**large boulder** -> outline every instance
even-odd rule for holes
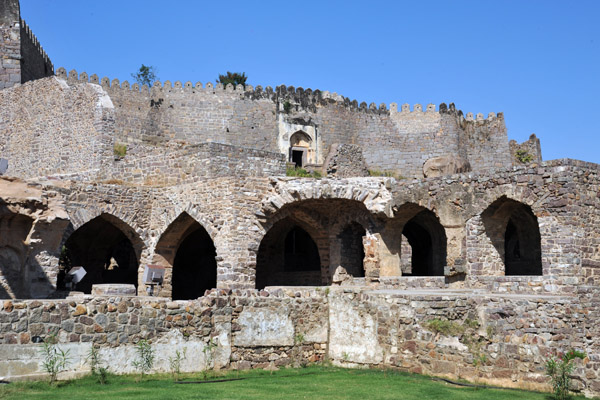
[[[442,155],[444,156],[435,157],[428,159],[423,166],[423,172],[425,177],[435,177],[454,174],[468,172],[472,170],[468,160],[456,155]]]

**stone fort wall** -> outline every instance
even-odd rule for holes
[[[171,143],[196,144],[204,142],[216,142],[278,153],[282,152],[281,143],[289,142],[292,132],[282,131],[282,126],[314,130],[318,144],[317,157],[321,164],[335,144],[356,144],[361,146],[367,166],[370,170],[388,171],[400,176],[423,177],[423,163],[434,156],[451,155],[469,160],[473,171],[512,165],[503,116],[492,113],[485,120],[481,114],[474,118],[470,113],[465,116],[453,106],[442,105],[438,112],[432,104],[425,108],[416,104],[411,112],[409,105],[403,105],[400,110],[394,103],[390,107],[361,104],[338,95],[314,90],[281,86],[275,89],[248,86],[235,88],[211,84],[158,82],[151,88],[102,78],[72,71],[68,74],[61,67],[57,72],[58,77],[66,80],[69,85],[76,85],[86,82],[100,84],[114,103],[114,136],[116,141],[126,144],[131,157],[147,153],[147,146],[163,146]]]
[[[24,20],[20,18],[20,6],[18,0],[2,0],[0,10],[0,33],[2,40],[0,47],[0,89],[7,88],[32,80],[50,76],[54,74],[54,68],[52,62],[31,30]]]

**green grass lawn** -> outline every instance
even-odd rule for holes
[[[550,394],[511,390],[502,390],[466,388],[435,381],[428,377],[391,371],[369,370],[355,370],[327,367],[310,367],[301,369],[285,369],[271,373],[266,371],[231,372],[222,375],[218,378],[242,378],[244,379],[225,382],[193,384],[176,384],[169,376],[161,375],[146,376],[141,382],[136,382],[137,376],[110,376],[108,384],[100,385],[91,377],[70,381],[63,381],[52,387],[46,382],[14,383],[0,386],[0,399],[59,399],[63,400],[102,399],[255,399],[265,400],[272,399],[356,399],[364,400],[379,399],[492,399],[534,399],[547,400],[551,398]],[[183,377],[187,380],[201,380],[199,375]]]

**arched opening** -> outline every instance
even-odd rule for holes
[[[447,241],[444,229],[437,218],[434,213],[429,210],[424,209],[406,222],[403,229],[402,234],[407,240],[410,247],[410,270],[404,266],[403,271],[403,275],[414,276],[443,276],[447,253]]]
[[[195,230],[188,235],[181,243],[178,249],[174,260],[173,269],[173,289],[172,298],[178,300],[195,299],[203,295],[205,291],[216,287],[217,278],[216,251],[215,247],[208,233],[198,224]]]
[[[347,273],[355,277],[365,277],[364,263],[365,253],[363,243],[363,238],[366,234],[366,230],[358,222],[352,222],[346,226],[338,236],[341,242],[341,266],[345,268]]]
[[[256,287],[261,289],[267,286],[316,286],[321,284],[321,260],[318,247],[310,234],[292,219],[286,218],[276,223],[267,233],[261,242],[257,256],[256,279]]]
[[[204,227],[187,213],[183,213],[174,220],[161,237],[156,248],[153,263],[166,267],[164,286],[165,291],[158,293],[164,296],[170,296],[175,300],[195,299],[204,295],[205,291],[217,287],[217,272],[216,249],[212,239]]]
[[[92,285],[106,283],[119,283],[132,284],[137,287],[138,262],[142,244],[132,228],[117,218],[106,214],[102,214],[83,225],[72,233],[65,243],[66,252],[68,256],[70,267],[81,266],[86,270],[86,276],[76,285],[76,290],[91,294]],[[132,242],[130,238],[134,238],[136,249]],[[129,237],[125,234],[124,230],[128,233]]]
[[[311,140],[308,134],[302,131],[298,131],[290,137],[289,160],[290,162],[294,163],[296,167],[300,168],[305,166],[308,162],[308,156]]]
[[[537,218],[529,206],[503,196],[491,204],[481,215],[487,235],[496,249],[504,263],[505,275],[542,275],[541,248],[541,238]]]

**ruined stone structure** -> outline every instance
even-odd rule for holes
[[[130,372],[133,344],[143,337],[151,340],[160,357],[157,368],[164,370],[175,349],[188,348],[185,370],[201,370],[206,364],[203,349],[210,337],[217,341],[215,368],[261,368],[330,359],[338,365],[399,367],[406,370],[521,387],[547,388],[543,364],[549,356],[577,347],[589,356],[576,367],[576,388],[589,395],[600,395],[600,328],[595,322],[600,313],[599,165],[566,159],[542,162],[539,140],[534,136],[521,145],[508,140],[503,114],[464,114],[453,106],[361,105],[337,94],[290,87],[237,87],[195,83],[156,83],[150,88],[59,68],[53,77],[51,64],[18,14],[18,2],[3,0],[0,89],[0,157],[8,161],[8,169],[0,181],[0,298],[7,299],[0,303],[0,377],[15,377],[40,374],[38,341],[55,331],[62,346],[72,349],[72,372],[85,371],[84,356],[94,343],[117,372]],[[461,334],[446,336],[428,329],[428,320],[446,319],[466,327]],[[138,295],[91,295],[93,285],[131,284]],[[147,297],[148,284],[143,277],[147,264],[165,271],[164,281]],[[65,274],[72,266],[83,266],[88,273],[72,292],[65,287]],[[291,163],[323,174],[322,179],[285,177]],[[28,42],[35,43],[45,65],[44,73],[29,57]]]

